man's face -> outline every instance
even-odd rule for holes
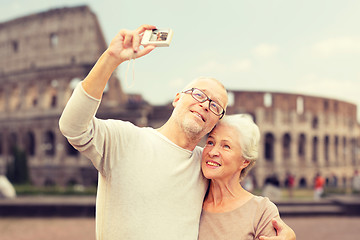
[[[219,120],[220,116],[215,115],[214,113],[209,110],[209,100],[201,103],[194,99],[190,93],[179,93],[175,99],[173,103],[174,107],[175,107],[174,112],[176,120],[182,129],[188,134],[196,138],[200,138],[206,134],[211,131],[211,130]],[[217,82],[213,80],[209,79],[200,79],[188,87],[190,88],[195,88],[199,89],[207,95],[211,99],[219,104],[225,109],[227,104],[227,94],[225,89]]]

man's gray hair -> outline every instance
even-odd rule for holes
[[[221,82],[217,79],[212,77],[208,77],[202,76],[203,77],[199,77],[193,80],[184,87],[183,91],[185,91],[191,88],[192,88],[193,85],[200,80],[211,80],[218,83],[222,88],[226,90],[226,89],[222,83],[223,82]]]

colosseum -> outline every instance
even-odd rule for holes
[[[318,173],[326,178],[327,183],[335,187],[343,187],[349,184],[355,169],[360,166],[359,149],[360,144],[359,125],[357,121],[357,108],[355,104],[333,99],[297,94],[270,92],[236,91],[230,91],[234,104],[229,109],[228,113],[247,113],[251,115],[260,128],[261,134],[260,154],[256,166],[252,171],[252,176],[261,187],[267,179],[276,177],[283,187],[289,174],[295,176],[297,187],[307,187],[312,186],[314,177]]]
[[[0,174],[5,174],[7,165],[13,161],[13,155],[14,147],[26,152],[30,178],[32,183],[38,185],[50,185],[57,184],[62,185],[78,183],[87,185],[94,184],[97,178],[97,173],[89,164],[88,160],[80,156],[64,138],[58,128],[58,120],[75,85],[86,76],[102,52],[106,49],[107,45],[95,14],[86,6],[79,7],[55,9],[19,18],[0,24]],[[123,92],[119,81],[116,77],[112,76],[98,113],[99,117],[125,119],[142,125],[149,109],[139,96],[129,96]]]
[[[14,148],[23,151],[26,155],[31,183],[35,185],[70,185],[74,184],[95,185],[97,181],[97,173],[88,159],[82,156],[67,142],[58,129],[58,120],[76,84],[83,79],[107,46],[96,16],[86,5],[77,7],[54,9],[0,23],[0,174],[6,174],[8,165],[14,161]],[[234,102],[228,109],[228,113],[249,113],[259,126],[262,134],[259,160],[250,174],[260,188],[270,178],[277,177],[283,186],[288,172],[296,177],[296,185],[300,187],[311,187],[316,173],[320,173],[325,176],[329,183],[344,186],[349,183],[354,171],[360,164],[360,135],[356,105],[340,100],[286,93],[240,91],[230,90]],[[100,118],[110,118],[126,120],[140,126],[159,127],[170,115],[172,108],[171,104],[163,106],[151,106],[139,95],[131,95],[123,92],[119,79],[113,73],[97,115]]]

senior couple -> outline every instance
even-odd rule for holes
[[[95,117],[107,82],[114,70],[124,61],[146,55],[156,47],[150,45],[140,49],[141,36],[145,30],[155,29],[155,26],[144,25],[133,31],[121,30],[106,49],[88,75],[76,88],[65,108],[59,122],[60,130],[72,145],[90,159],[98,172],[98,186],[96,204],[96,238],[109,240],[116,239],[184,240],[237,239],[292,240],[296,238],[291,228],[281,221],[276,206],[266,198],[253,195],[242,188],[239,182],[254,164],[257,158],[260,134],[258,128],[247,115],[224,116],[228,100],[226,90],[220,82],[212,78],[199,78],[187,85],[173,100],[173,111],[167,122],[157,130],[149,127],[141,128],[122,120],[102,120]],[[209,133],[204,149],[197,146],[200,140]]]

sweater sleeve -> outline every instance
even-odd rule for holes
[[[278,209],[275,204],[271,202],[268,198],[264,198],[261,205],[262,207],[257,210],[259,210],[258,215],[260,218],[258,223],[256,232],[255,237],[255,239],[257,239],[261,236],[268,236],[268,237],[272,236],[276,236],[276,232],[272,224],[272,219],[275,218],[279,218],[279,214]]]
[[[102,128],[100,121],[101,120],[94,118],[100,104],[100,100],[94,98],[87,94],[83,88],[80,82],[75,89],[66,106],[59,120],[59,126],[60,130],[74,148],[81,152],[92,161],[94,165],[98,170],[99,172],[104,173],[102,158],[103,158],[103,148],[105,137],[98,128]],[[97,139],[94,139],[95,135]]]

